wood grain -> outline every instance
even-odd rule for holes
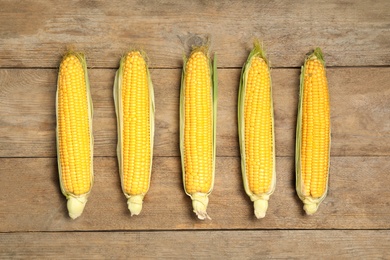
[[[389,18],[390,2],[386,0],[372,1],[346,1],[330,0],[325,3],[319,0],[307,2],[298,2],[271,0],[259,2],[254,0],[242,2],[233,0],[215,1],[193,1],[189,3],[181,1],[148,1],[148,5],[141,1],[58,1],[1,1],[0,6],[0,67],[57,67],[60,57],[69,46],[87,52],[90,67],[116,67],[120,56],[133,45],[146,50],[154,67],[172,68],[181,66],[183,53],[192,45],[201,42],[202,37],[209,35],[212,40],[212,50],[218,53],[220,67],[240,67],[246,58],[254,37],[258,37],[263,41],[269,52],[273,66],[282,67],[300,66],[304,55],[316,46],[323,46],[329,66],[353,66],[390,65],[390,39]]]
[[[237,231],[233,233],[228,231],[215,231],[137,232],[72,232],[50,233],[20,233],[0,234],[0,258],[7,258],[72,259],[76,258],[95,259],[123,259],[127,258],[138,259],[178,259],[257,259],[261,258],[294,259],[310,258],[314,256],[324,259],[333,259],[336,251],[339,259],[386,259],[390,252],[390,231],[386,230],[382,231],[350,231],[330,230],[328,231]]]
[[[386,115],[390,115],[390,68],[329,68],[328,72],[331,102],[332,142],[332,156],[379,156],[390,155],[390,122]],[[56,70],[46,69],[0,69],[0,103],[1,107],[0,126],[0,157],[56,157],[55,138],[55,112]],[[152,69],[151,74],[155,89],[156,111],[156,131],[154,152],[156,156],[178,156],[179,107],[180,69]],[[277,156],[292,156],[294,152],[295,129],[299,82],[299,69],[272,69],[275,117],[276,151]],[[91,69],[89,73],[91,82],[94,110],[95,155],[100,156],[116,156],[116,123],[112,93],[112,87],[115,70],[109,69]],[[236,119],[237,95],[240,69],[219,69],[219,94],[217,132],[217,156],[239,156]]]
[[[304,216],[302,205],[295,194],[293,160],[289,157],[277,157],[277,181],[276,190],[270,200],[267,215],[264,219],[258,220],[254,217],[252,204],[243,190],[239,159],[235,157],[217,157],[215,186],[210,198],[208,213],[212,217],[212,221],[198,221],[192,211],[191,200],[183,191],[182,185],[180,159],[176,157],[154,157],[153,172],[150,190],[145,199],[143,211],[140,216],[130,217],[124,196],[121,191],[117,169],[116,158],[104,157],[94,159],[95,183],[83,215],[73,222],[66,214],[66,200],[60,192],[58,181],[56,160],[52,158],[0,158],[0,199],[0,232],[30,231],[119,230],[173,230],[234,229],[390,229],[390,192],[388,188],[390,181],[390,160],[386,157],[332,157],[331,162],[330,188],[328,196],[314,216]]]
[[[15,259],[120,259],[124,258],[237,259],[281,258],[296,259],[316,258],[333,259],[386,259],[390,253],[390,145],[390,25],[390,0],[350,1],[224,0],[220,1],[134,0],[126,1],[80,0],[60,1],[28,0],[20,1],[2,0],[0,6],[0,259]],[[196,219],[192,211],[190,198],[183,193],[178,144],[178,107],[182,58],[192,46],[205,42],[208,36],[211,40],[210,50],[218,55],[219,88],[216,179],[208,210],[212,220],[203,222]],[[120,57],[130,48],[141,48],[147,52],[156,96],[156,129],[152,183],[141,216],[130,217],[120,186],[116,158],[116,123],[112,94],[113,79]],[[95,167],[95,184],[82,218],[72,221],[66,214],[66,199],[60,192],[56,159],[54,106],[57,70],[61,57],[69,49],[84,51],[87,56],[94,105]],[[265,219],[257,220],[253,214],[253,206],[242,187],[237,132],[236,108],[240,69],[250,50],[254,38],[259,38],[265,46],[271,63],[275,114],[277,169],[277,185]],[[330,187],[328,196],[314,216],[305,216],[294,188],[294,142],[300,66],[306,53],[318,46],[322,48],[327,62],[331,101],[332,142]]]

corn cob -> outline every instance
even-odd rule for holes
[[[316,48],[314,52],[307,57],[301,71],[300,96],[298,111],[297,129],[296,136],[296,188],[299,198],[303,201],[305,212],[310,215],[316,212],[320,203],[324,200],[327,194],[329,173],[330,153],[330,111],[328,87],[325,69],[325,63],[320,48]]]
[[[60,66],[57,85],[56,102],[56,109],[57,123],[56,132],[58,163],[60,185],[62,193],[66,196],[69,215],[72,219],[79,217],[83,211],[93,184],[93,146],[92,121],[93,111],[86,62],[83,54],[71,52],[64,56]]]
[[[274,192],[276,180],[275,165],[275,146],[273,120],[273,111],[272,90],[269,65],[264,52],[257,41],[255,45],[242,69],[238,102],[238,123],[241,158],[241,164],[244,187],[247,194],[254,203],[254,213],[257,218],[264,218],[268,207],[268,202],[270,195]]]
[[[140,214],[142,207],[144,197],[149,189],[150,183],[153,152],[154,124],[154,99],[153,88],[148,68],[143,54],[139,51],[130,51],[121,59],[119,68],[116,74],[114,86],[114,97],[117,119],[118,138],[117,153],[122,190],[126,197],[131,216]]]
[[[216,62],[215,55],[213,65],[208,55],[206,46],[194,48],[187,60],[184,61],[180,97],[180,145],[183,175],[184,190],[192,199],[193,210],[200,219],[210,218],[206,211],[208,203],[208,197],[212,190],[214,184],[216,141],[216,121],[217,87]]]

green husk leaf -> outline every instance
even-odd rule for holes
[[[184,153],[184,140],[185,110],[184,112],[185,105],[184,100],[185,102],[185,75],[186,71],[187,57],[183,57],[183,67],[181,77],[180,97],[179,106],[179,118],[180,124],[179,122],[180,127],[179,132],[180,145],[179,146],[181,154],[182,177],[182,178],[184,189],[187,195],[189,195],[185,189],[185,174]]]
[[[185,75],[186,71],[187,57],[183,57],[183,68],[181,77],[180,100],[180,150],[181,154],[182,176],[184,190],[187,195],[191,197],[193,204],[194,211],[197,215],[199,219],[210,219],[206,212],[207,207],[208,203],[208,195],[212,192],[214,184],[215,176],[215,169],[216,147],[216,128],[217,106],[217,95],[218,91],[217,84],[217,61],[216,54],[215,54],[212,62],[210,58],[209,60],[210,73],[211,77],[212,90],[210,94],[212,95],[213,108],[213,164],[212,181],[210,190],[206,193],[199,193],[191,194],[186,191],[185,182],[185,178],[184,151],[184,142],[185,108]],[[189,56],[194,52],[201,51],[205,53],[208,58],[208,45],[204,46],[199,46],[194,48]]]
[[[211,187],[210,194],[214,186],[215,174],[216,153],[216,134],[217,114],[217,110],[218,90],[218,85],[217,64],[217,57],[215,53],[213,59],[212,65],[210,60],[210,64],[212,79],[212,85],[213,105],[213,177]]]
[[[69,215],[72,219],[79,217],[83,211],[94,182],[93,163],[93,151],[94,141],[92,128],[93,112],[93,106],[88,75],[86,59],[84,54],[72,51],[70,51],[64,55],[63,60],[68,56],[73,55],[77,57],[81,63],[83,68],[86,86],[87,93],[88,111],[88,115],[90,135],[90,154],[91,158],[90,173],[90,189],[87,193],[80,195],[76,195],[66,191],[64,184],[62,182],[62,172],[61,163],[59,155],[59,141],[58,108],[59,82],[59,73],[57,81],[56,102],[56,136],[57,158],[60,185],[61,191],[68,201],[67,204]]]
[[[322,201],[326,198],[328,190],[329,171],[330,159],[330,143],[328,153],[329,157],[328,172],[328,176],[326,184],[326,189],[323,195],[319,198],[314,198],[310,196],[306,196],[302,194],[303,186],[302,176],[301,169],[301,150],[302,128],[302,113],[304,86],[304,78],[306,67],[307,61],[313,59],[317,59],[323,64],[325,70],[325,63],[321,49],[317,47],[313,52],[306,57],[304,64],[301,68],[300,83],[300,87],[298,109],[297,117],[296,140],[295,158],[296,178],[296,191],[299,197],[304,204],[304,209],[307,214],[310,215],[314,214],[317,210]],[[331,140],[329,130],[329,141]]]
[[[123,114],[122,99],[121,95],[122,91],[123,74],[124,66],[127,54],[122,57],[120,61],[120,65],[116,73],[114,83],[113,92],[116,116],[117,120],[117,134],[118,138],[117,149],[117,156],[122,190],[125,196],[128,200],[128,207],[132,215],[137,215],[141,212],[142,208],[143,199],[146,194],[131,195],[126,193],[124,188],[123,173],[123,152],[122,154],[123,138],[122,134],[123,132]],[[152,81],[150,76],[150,72],[146,64],[146,69],[148,80],[148,84],[150,99],[150,148],[151,156],[149,176],[148,185],[148,191],[150,187],[153,155],[154,140],[155,124],[155,112],[154,91]],[[145,61],[147,60],[146,55],[143,51],[139,51]],[[138,50],[132,50],[128,52],[134,51]]]
[[[275,189],[276,183],[275,155],[274,115],[273,110],[272,87],[272,81],[270,78],[271,91],[270,89],[271,101],[272,124],[273,140],[273,174],[272,181],[270,189],[267,193],[259,194],[255,194],[250,190],[246,174],[246,165],[245,142],[245,121],[244,108],[246,92],[246,88],[248,76],[249,71],[254,57],[259,57],[263,59],[268,66],[270,72],[269,64],[264,50],[260,45],[259,41],[255,41],[254,46],[249,55],[247,60],[242,68],[240,82],[238,97],[238,128],[240,149],[241,159],[241,166],[243,182],[245,191],[250,198],[254,203],[255,210],[255,214],[257,218],[263,218],[265,214],[268,207],[268,202],[269,198],[273,193]]]

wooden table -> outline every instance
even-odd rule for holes
[[[389,257],[390,245],[390,1],[265,1],[115,1],[4,1],[0,1],[0,258],[7,258],[148,258],[224,258],[247,259],[276,258],[351,258],[369,259]],[[179,95],[182,58],[189,48],[207,35],[211,37],[211,50],[218,55],[219,91],[215,189],[211,195],[208,211],[213,220],[199,221],[192,212],[190,198],[183,193],[178,143],[179,139]],[[141,216],[130,217],[124,196],[121,192],[116,157],[116,124],[112,91],[114,75],[122,54],[134,46],[147,52],[155,89],[156,111],[156,129],[153,170],[150,191],[147,195]],[[95,141],[94,153],[95,183],[88,203],[82,216],[73,222],[67,215],[66,201],[59,189],[55,139],[55,100],[57,69],[62,56],[68,48],[84,51],[87,56],[95,114],[93,122]],[[267,217],[258,221],[253,214],[253,207],[242,186],[237,130],[237,94],[240,70],[251,48],[253,38],[259,38],[267,49],[272,68],[276,136],[277,174],[276,190],[270,201]],[[315,215],[306,217],[295,192],[294,145],[300,69],[305,54],[317,46],[322,47],[326,58],[331,101],[332,140],[329,195]]]

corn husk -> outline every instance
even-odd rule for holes
[[[73,55],[77,57],[80,61],[82,65],[84,72],[87,94],[88,109],[90,136],[91,162],[90,169],[90,189],[87,193],[80,195],[76,195],[66,191],[65,186],[62,182],[62,174],[61,161],[59,149],[59,129],[58,120],[57,121],[56,128],[57,156],[59,176],[61,190],[64,195],[67,199],[67,205],[69,216],[73,219],[75,219],[81,215],[83,211],[89,196],[94,181],[93,166],[93,147],[94,141],[92,129],[93,109],[92,99],[90,89],[90,85],[87,70],[87,66],[85,56],[84,54],[70,51],[62,58],[65,59],[68,55]],[[58,119],[58,109],[59,87],[59,74],[58,76],[57,84],[56,101],[56,118]]]
[[[270,78],[271,88],[270,92],[271,98],[271,104],[270,111],[272,115],[273,158],[273,169],[272,182],[269,191],[265,193],[259,194],[255,194],[250,190],[249,185],[247,180],[246,167],[245,132],[245,112],[244,108],[245,102],[247,81],[250,68],[254,57],[259,57],[263,59],[267,64],[269,69],[268,62],[264,51],[258,42],[255,42],[255,46],[250,53],[247,60],[242,69],[240,83],[238,99],[238,128],[240,148],[241,158],[241,163],[242,175],[244,187],[246,193],[254,204],[254,213],[257,218],[261,218],[265,217],[268,206],[268,201],[270,197],[273,193],[275,188],[276,182],[275,157],[275,149],[274,126],[273,106],[272,95],[272,83]]]
[[[295,155],[296,177],[296,191],[299,197],[304,204],[304,208],[305,212],[309,215],[314,214],[317,210],[322,201],[326,198],[328,189],[329,172],[330,156],[330,142],[329,145],[329,149],[327,152],[329,157],[328,172],[328,176],[326,184],[326,188],[324,193],[321,197],[317,198],[313,198],[312,196],[305,196],[302,191],[303,189],[303,183],[301,171],[301,154],[302,122],[302,111],[304,87],[304,78],[306,66],[307,61],[313,59],[317,59],[323,64],[325,70],[325,63],[322,52],[320,48],[316,48],[313,53],[307,56],[305,60],[304,64],[301,68],[300,85],[300,96],[299,100],[297,121],[296,136],[296,150]],[[329,143],[331,139],[329,130]]]
[[[120,65],[116,73],[114,83],[113,92],[115,107],[117,122],[117,134],[118,138],[117,145],[117,156],[122,190],[124,194],[127,199],[128,208],[131,214],[131,216],[135,215],[139,215],[142,209],[143,201],[145,194],[131,195],[125,192],[124,186],[123,175],[123,155],[122,153],[123,139],[122,135],[123,131],[123,119],[122,96],[122,89],[123,73],[126,55],[121,58]],[[150,150],[151,154],[150,159],[150,167],[148,185],[148,189],[149,191],[150,183],[152,166],[153,152],[154,140],[155,122],[155,111],[154,92],[149,70],[147,65],[146,66],[150,99]],[[144,52],[140,52],[144,59],[147,60]]]
[[[211,194],[214,185],[215,173],[216,142],[216,128],[217,106],[217,62],[216,55],[214,55],[213,60],[209,59],[210,75],[210,80],[212,84],[212,89],[210,95],[212,96],[213,126],[213,147],[212,182],[210,190],[206,193],[199,193],[191,194],[186,191],[185,182],[185,173],[184,156],[184,142],[185,110],[185,76],[186,70],[187,58],[184,58],[182,75],[181,79],[180,102],[180,149],[181,153],[182,175],[185,193],[192,198],[192,202],[193,210],[197,217],[202,220],[206,219],[211,219],[207,213],[207,208],[209,200],[208,196]],[[201,46],[193,49],[192,53],[200,50],[205,52],[208,57],[208,46]]]

